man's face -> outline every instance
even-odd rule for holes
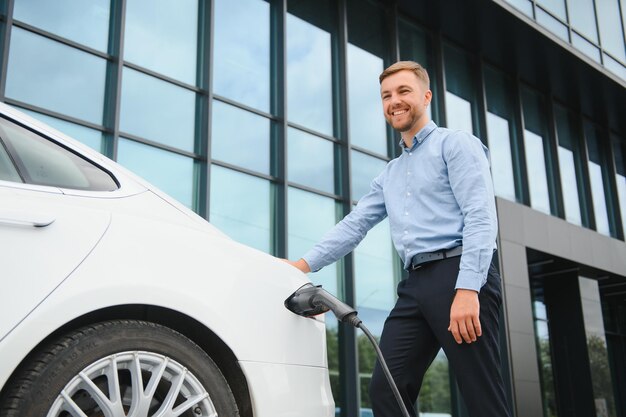
[[[409,132],[414,134],[427,123],[427,115],[426,110],[431,100],[432,94],[423,81],[419,79],[412,71],[406,70],[402,70],[389,76],[382,81],[381,86],[381,96],[383,105],[384,115],[388,123],[396,130],[400,132]]]

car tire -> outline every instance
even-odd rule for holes
[[[116,320],[94,324],[69,333],[36,352],[19,370],[0,400],[0,417],[50,417],[89,416],[124,417],[128,415],[149,416],[162,415],[163,410],[175,410],[170,415],[189,417],[240,416],[229,385],[217,366],[203,350],[188,338],[169,328],[149,322],[130,320]]]

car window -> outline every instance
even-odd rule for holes
[[[6,148],[15,162],[23,181],[19,177],[14,181],[25,182],[31,184],[83,190],[100,191],[113,191],[119,187],[111,175],[83,158],[63,147],[5,119],[0,118],[0,140]],[[0,164],[6,165],[4,161],[0,155]],[[7,157],[8,164],[12,161]],[[6,168],[8,172],[11,168]]]
[[[0,145],[0,180],[15,182],[23,182],[18,172],[10,158],[6,149],[1,143]]]

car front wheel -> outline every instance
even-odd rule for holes
[[[207,354],[188,338],[168,328],[150,322],[127,320],[115,320],[91,325],[64,336],[32,356],[4,392],[0,405],[0,417],[185,417],[197,417],[238,416],[237,406],[227,382],[219,369]]]

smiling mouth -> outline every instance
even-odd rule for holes
[[[398,116],[404,114],[408,112],[408,110],[404,109],[406,110],[398,110],[391,112],[392,116]]]

